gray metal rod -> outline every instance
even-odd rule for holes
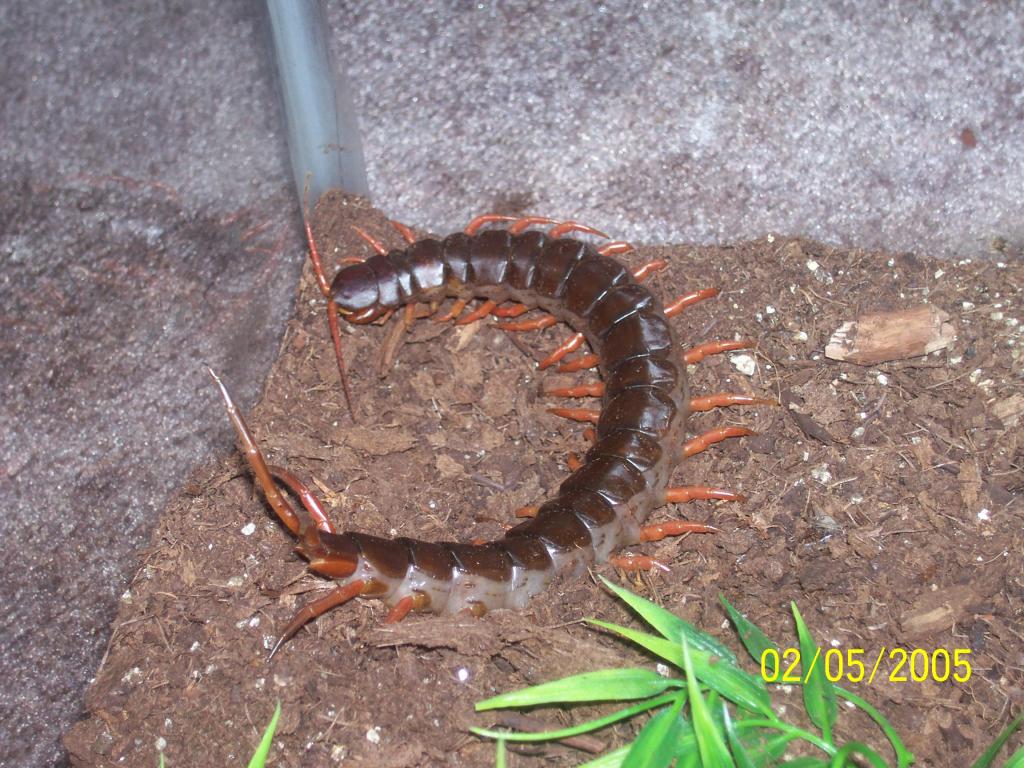
[[[288,141],[293,172],[300,200],[308,178],[312,205],[327,189],[335,188],[369,197],[365,163],[355,110],[344,72],[333,67],[328,42],[326,17],[320,0],[267,0],[288,128]]]

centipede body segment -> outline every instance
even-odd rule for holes
[[[646,526],[650,512],[668,502],[695,499],[741,500],[737,493],[704,487],[669,488],[670,477],[681,460],[725,438],[751,433],[739,427],[721,428],[687,441],[687,418],[693,410],[773,401],[725,393],[690,400],[683,347],[668,319],[683,307],[718,293],[710,288],[681,297],[667,309],[641,281],[665,263],[653,263],[633,272],[612,256],[631,250],[625,243],[608,243],[603,249],[569,234],[604,235],[588,226],[536,217],[518,219],[489,215],[476,218],[464,231],[441,238],[415,239],[407,228],[400,228],[407,247],[386,251],[374,238],[360,232],[378,253],[342,268],[329,284],[310,235],[311,254],[320,287],[327,299],[332,335],[344,379],[337,316],[355,323],[370,323],[401,308],[453,298],[457,306],[443,318],[453,320],[467,303],[478,298],[485,303],[467,316],[473,321],[489,314],[506,317],[542,309],[542,317],[507,327],[510,332],[564,322],[577,332],[544,362],[551,365],[587,343],[592,351],[581,368],[596,364],[602,381],[551,392],[562,397],[600,396],[600,410],[554,409],[562,415],[593,423],[591,447],[556,493],[498,540],[484,543],[428,542],[410,538],[388,539],[352,531],[336,533],[312,492],[288,470],[268,467],[243,419],[218,378],[221,392],[257,481],[278,517],[298,537],[298,550],[313,571],[338,582],[330,593],[300,610],[282,634],[275,651],[309,619],[356,596],[379,598],[391,607],[387,621],[399,620],[411,610],[478,614],[494,608],[521,608],[555,578],[577,576],[592,564],[612,560],[621,548],[670,535],[714,530],[681,520]],[[748,346],[745,342],[724,341],[697,346],[693,358]],[[656,560],[630,556],[616,561],[622,567],[660,567]],[[304,509],[295,509],[275,483],[280,481],[299,497]],[[540,224],[555,226],[547,233],[531,228]]]

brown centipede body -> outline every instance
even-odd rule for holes
[[[740,427],[719,428],[686,442],[688,414],[718,406],[775,402],[743,395],[720,394],[690,399],[685,366],[709,354],[751,346],[748,342],[724,341],[702,345],[685,354],[669,319],[688,305],[718,293],[708,288],[685,296],[665,307],[641,281],[665,263],[652,263],[633,272],[613,257],[632,249],[621,241],[598,246],[569,234],[605,235],[583,225],[535,217],[520,218],[486,215],[474,219],[464,231],[441,238],[416,239],[406,227],[395,224],[406,239],[406,247],[389,251],[360,231],[378,254],[340,269],[329,285],[308,227],[310,253],[320,287],[327,300],[328,319],[347,396],[337,317],[356,323],[372,322],[400,309],[454,298],[455,306],[441,319],[455,319],[472,298],[484,303],[457,322],[474,321],[491,314],[510,318],[536,308],[546,313],[538,319],[500,324],[510,331],[543,328],[562,320],[578,332],[540,365],[553,365],[587,341],[592,353],[561,365],[563,371],[597,366],[602,382],[550,391],[555,396],[600,396],[600,410],[551,409],[560,415],[593,423],[590,449],[554,495],[498,540],[485,543],[430,542],[409,538],[388,539],[352,531],[337,533],[313,492],[289,470],[268,465],[222,382],[214,375],[255,478],[276,514],[298,539],[297,549],[313,572],[338,582],[330,592],[300,609],[282,633],[274,651],[310,619],[357,596],[380,598],[391,607],[386,621],[398,621],[411,610],[482,613],[494,608],[521,608],[556,577],[578,575],[592,564],[611,560],[623,568],[648,568],[661,565],[647,557],[614,557],[622,547],[688,532],[708,532],[710,527],[681,520],[646,525],[650,512],[665,503],[695,499],[741,500],[739,493],[698,486],[669,488],[670,477],[681,460],[721,440],[751,433]],[[280,482],[303,502],[298,510],[279,489]],[[533,227],[539,224],[556,224],[546,233]],[[488,228],[495,222],[512,222],[506,227]]]

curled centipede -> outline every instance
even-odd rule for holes
[[[559,363],[561,372],[598,368],[601,382],[548,391],[551,396],[602,398],[600,410],[553,408],[552,413],[594,425],[586,431],[593,445],[550,500],[517,513],[530,518],[506,531],[501,539],[485,543],[428,542],[410,538],[384,538],[352,531],[337,533],[313,491],[288,469],[268,465],[222,381],[212,372],[255,479],[278,518],[298,539],[297,550],[312,571],[338,582],[326,595],[301,607],[283,630],[270,657],[310,619],[356,597],[381,598],[390,608],[385,621],[399,621],[412,610],[480,615],[494,608],[521,608],[558,576],[577,576],[592,564],[609,561],[626,570],[664,567],[650,557],[614,555],[629,545],[713,528],[684,520],[645,525],[651,511],[667,503],[701,499],[737,501],[744,497],[726,490],[701,486],[669,487],[670,478],[679,461],[725,439],[753,434],[743,427],[721,427],[685,441],[689,413],[732,405],[775,404],[775,400],[726,393],[690,398],[685,367],[711,354],[753,346],[747,341],[715,341],[684,352],[668,319],[690,305],[718,294],[712,287],[686,294],[664,307],[642,281],[667,263],[654,261],[632,271],[613,257],[634,249],[618,240],[599,247],[569,234],[607,236],[588,226],[538,217],[515,218],[490,214],[476,217],[463,231],[441,238],[416,239],[406,226],[395,223],[407,247],[388,251],[367,233],[357,230],[377,253],[366,260],[351,257],[329,284],[308,223],[306,229],[315,276],[327,303],[327,315],[347,403],[351,406],[340,340],[338,316],[357,324],[382,320],[404,307],[410,323],[417,304],[456,300],[448,312],[436,320],[469,323],[491,315],[511,319],[536,308],[545,312],[540,318],[499,323],[507,331],[525,331],[565,322],[577,332],[540,363],[540,369]],[[586,342],[592,352],[569,362],[560,362]],[[303,504],[296,510],[277,484],[288,488]],[[484,299],[478,307],[459,317],[472,299]],[[555,225],[544,233],[536,225]]]

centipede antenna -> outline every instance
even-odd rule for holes
[[[307,177],[303,198],[303,222],[309,248],[310,257],[319,288],[327,301],[327,320],[334,348],[345,400],[352,421],[356,422],[341,345],[341,338],[338,320],[338,309],[324,272],[321,259],[315,243],[309,215],[309,178]]]

